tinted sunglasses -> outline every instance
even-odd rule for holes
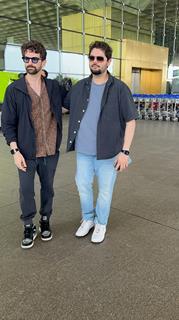
[[[33,64],[36,64],[40,61],[38,60],[42,60],[40,58],[36,57],[30,57],[32,58],[25,56],[23,56],[22,59],[24,63],[29,63],[30,59]]]
[[[100,62],[104,61],[104,57],[102,56],[96,56],[90,55],[89,58],[90,61],[94,61],[95,59],[99,62]]]

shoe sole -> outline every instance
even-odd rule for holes
[[[91,239],[91,243],[96,244],[100,244],[104,242],[105,238],[101,241],[99,242],[92,241]]]
[[[29,249],[33,247],[34,245],[34,240],[36,239],[37,235],[37,233],[35,233],[33,237],[33,241],[30,245],[26,246],[25,247],[22,243],[21,246],[21,248],[24,249]]]
[[[48,238],[43,238],[41,235],[41,240],[44,241],[49,241],[53,238],[53,234],[50,234],[52,235]],[[39,226],[39,232],[41,232],[41,228]]]
[[[52,237],[47,238],[43,238],[41,235],[41,240],[44,241],[50,241],[53,237],[53,235],[50,236]]]

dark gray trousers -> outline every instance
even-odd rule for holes
[[[26,172],[21,171],[23,170],[18,170],[19,176],[20,187],[19,188],[20,201],[20,205],[22,213],[20,217],[24,224],[32,224],[32,220],[36,213],[36,208],[34,187],[35,173],[37,172],[40,182],[41,187],[40,194],[41,205],[40,210],[40,214],[46,216],[50,218],[52,211],[52,207],[54,194],[54,190],[53,186],[54,178],[55,173],[59,157],[59,152],[53,156],[41,157],[34,160],[26,160],[27,168]]]

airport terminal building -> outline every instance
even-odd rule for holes
[[[179,121],[179,0],[4,0],[0,0],[0,113],[6,87],[25,72],[21,54],[21,44],[29,40],[38,40],[47,48],[47,61],[46,68],[49,78],[56,79],[70,78],[73,83],[90,75],[88,55],[89,44],[96,40],[106,41],[113,48],[113,58],[109,70],[115,77],[125,82],[132,91],[138,115],[135,137],[130,152],[132,162],[126,170],[118,173],[113,196],[107,234],[104,242],[96,245],[91,242],[91,232],[83,238],[74,237],[81,217],[79,196],[75,183],[76,161],[74,152],[66,152],[69,114],[62,114],[63,136],[54,185],[55,192],[53,214],[51,221],[53,236],[52,241],[41,241],[39,232],[32,249],[22,250],[19,243],[24,229],[19,220],[20,215],[18,174],[11,154],[0,129],[0,215],[1,221],[0,232],[1,236],[0,253],[0,320],[179,320],[179,165],[178,131]],[[40,183],[36,176],[35,183],[35,193],[38,211],[40,207]],[[95,179],[94,184],[94,199],[96,199],[98,190]],[[33,223],[40,225],[38,212]]]

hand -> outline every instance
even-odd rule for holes
[[[123,154],[125,153],[120,152],[118,155],[114,165],[117,171],[121,171],[120,172],[124,170],[128,167],[128,155]]]
[[[27,166],[24,158],[20,152],[18,151],[13,155],[15,164],[17,167],[19,169],[25,172],[26,172]]]

